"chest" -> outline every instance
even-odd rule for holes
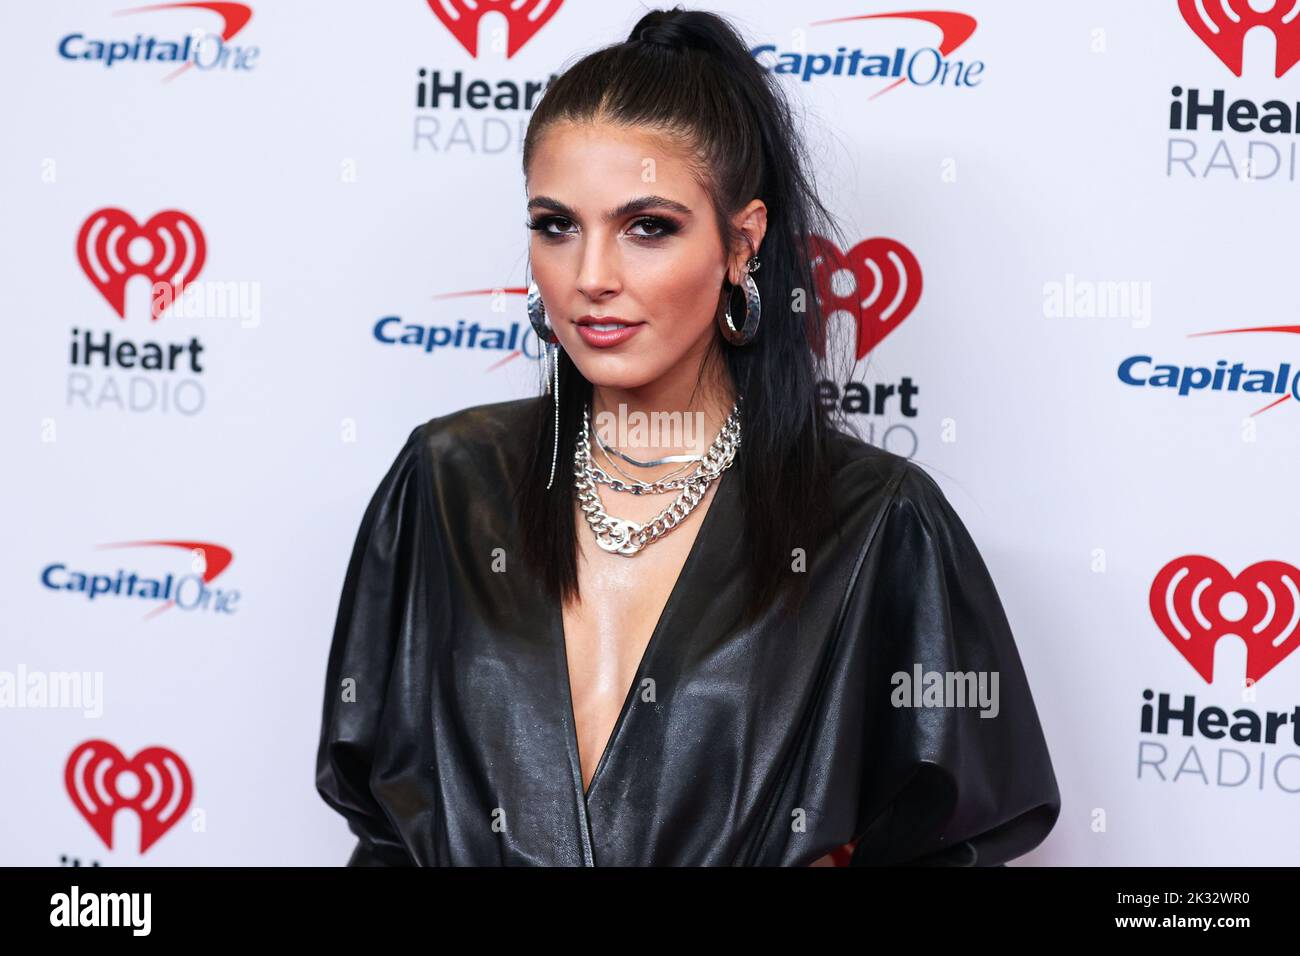
[[[430,801],[446,809],[435,835],[451,860],[565,861],[580,864],[808,862],[852,837],[853,819],[827,802],[831,794],[856,807],[858,696],[844,690],[856,679],[858,626],[841,635],[837,623],[864,528],[847,527],[842,548],[829,541],[808,562],[811,597],[797,617],[770,610],[754,622],[742,623],[741,611],[753,587],[737,471],[728,470],[683,522],[630,558],[600,550],[585,517],[574,507],[581,600],[564,607],[514,562],[495,570],[487,557],[498,545],[513,554],[517,545],[507,521],[483,524],[490,512],[449,508],[442,541],[450,547],[432,567],[448,573],[413,610],[428,610],[430,622],[408,621],[412,635],[433,634],[434,640],[413,640],[406,660],[417,673],[434,675],[435,689],[419,698],[429,709],[386,707],[395,720],[409,713],[416,723],[385,734],[387,740],[425,742],[411,775],[437,788]],[[668,502],[602,494],[604,507],[619,517],[642,522]],[[410,807],[411,792],[392,782],[386,792]]]
[[[579,546],[578,575],[580,601],[566,605],[562,613],[564,640],[575,729],[578,741],[584,789],[590,786],[620,715],[633,695],[647,689],[638,685],[654,675],[639,675],[649,645],[665,609],[676,588],[713,497],[716,483],[684,521],[631,557],[602,550],[580,509],[574,509]],[[617,497],[618,516],[639,522],[651,519],[672,501],[672,496],[643,497],[621,495]]]

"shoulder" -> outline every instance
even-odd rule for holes
[[[918,501],[936,494],[942,497],[942,492],[936,482],[922,466],[911,459],[867,443],[855,434],[834,429],[829,434],[828,446],[830,451],[835,482],[856,487],[868,486],[891,502],[902,500]]]
[[[542,398],[528,398],[477,405],[436,416],[415,426],[393,459],[372,498],[368,520],[379,519],[404,522],[421,512],[431,515],[445,515],[447,502],[492,500],[482,495],[484,489],[500,483],[514,468],[514,458],[527,449],[534,417]]]
[[[955,598],[959,590],[967,595],[986,593],[996,594],[988,568],[967,524],[932,474],[920,462],[870,446],[851,436],[841,442],[843,459],[837,477],[848,505],[846,512],[852,518],[856,509],[866,516],[862,555],[877,555],[865,565],[873,570],[865,577],[879,580],[870,585],[892,595],[885,601],[912,601],[912,595],[929,587],[934,594]],[[928,580],[938,583],[932,586],[923,584]]]
[[[415,427],[408,438],[408,445],[423,449],[436,461],[445,462],[450,458],[487,452],[496,455],[524,450],[529,443],[543,397],[536,396],[471,406],[431,418]]]
[[[871,445],[854,435],[836,431],[832,437],[835,498],[843,503],[848,514],[860,511],[871,516],[869,540],[897,539],[898,535],[947,538],[967,536],[964,524],[939,484],[923,465],[911,459]],[[882,525],[889,529],[884,535],[876,533]]]
[[[415,427],[411,437],[424,442],[449,446],[461,442],[497,441],[504,436],[518,434],[534,420],[542,398],[534,396],[526,398],[470,406],[431,418]]]

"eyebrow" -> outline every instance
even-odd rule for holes
[[[604,221],[609,222],[649,209],[668,209],[684,216],[692,215],[690,208],[680,202],[663,197],[652,195],[646,195],[632,199],[605,213],[603,217]],[[544,208],[576,220],[580,218],[575,211],[565,203],[548,196],[536,196],[529,200],[527,208],[531,210],[535,207]]]

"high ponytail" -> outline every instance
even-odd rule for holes
[[[651,11],[642,17],[633,28],[626,42],[646,43],[677,50],[689,48],[703,50],[725,51],[728,45],[734,38],[723,22],[711,14],[684,10],[679,7],[672,10],[661,10]]]
[[[767,205],[767,228],[758,254],[763,267],[753,274],[763,305],[762,321],[754,341],[737,348],[716,334],[705,364],[723,360],[744,403],[742,447],[732,467],[739,470],[747,518],[744,544],[754,585],[745,618],[752,621],[784,591],[790,611],[805,597],[807,575],[793,570],[795,548],[811,558],[822,537],[835,529],[830,488],[829,433],[848,430],[836,413],[826,411],[819,400],[819,378],[847,381],[847,372],[831,373],[818,353],[826,322],[815,291],[809,236],[817,235],[847,248],[841,229],[818,197],[796,125],[777,78],[761,67],[738,32],[719,15],[677,8],[647,12],[624,40],[579,59],[548,86],[531,118],[522,149],[525,178],[544,131],[561,121],[647,128],[688,145],[703,186],[711,200],[722,245],[728,252],[744,249],[745,237],[731,219],[756,197]],[[564,599],[577,594],[577,553],[571,468],[557,468],[553,490],[545,490],[551,465],[554,424],[549,401],[540,403],[530,464],[516,491],[527,560]],[[573,461],[577,427],[593,389],[564,350],[560,350],[560,463]]]

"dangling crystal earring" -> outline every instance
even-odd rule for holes
[[[553,458],[547,486],[547,491],[551,489],[553,483],[558,455],[559,413],[559,345],[546,344],[546,349],[548,369],[553,367],[554,384],[552,388],[550,375],[547,380],[547,392],[553,395],[555,413],[554,424]]]
[[[527,310],[530,322],[539,339],[544,343],[544,355],[547,393],[552,395],[555,409],[553,455],[550,476],[546,490],[552,489],[558,455],[559,413],[559,350],[558,339],[547,320],[545,309],[539,289],[534,281],[530,281],[527,290]]]
[[[735,286],[728,290],[726,307],[723,318],[719,322],[720,329],[725,339],[733,345],[742,346],[751,342],[757,331],[761,316],[761,302],[758,288],[750,274],[758,269],[760,264],[757,256],[751,256],[744,275],[743,284],[746,310],[742,327],[738,332],[731,314],[731,301]]]

